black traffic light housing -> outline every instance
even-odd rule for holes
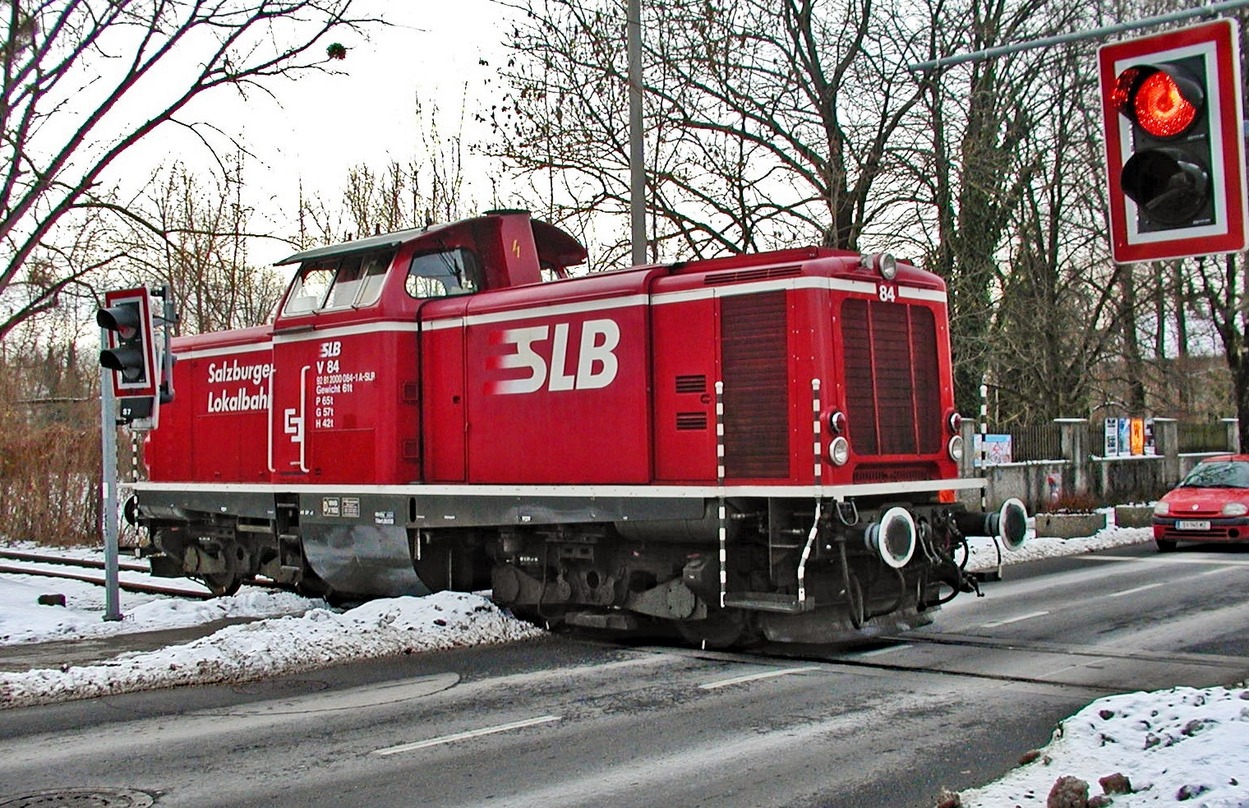
[[[1127,117],[1133,124],[1134,152],[1124,165],[1120,177],[1121,189],[1138,205],[1140,229],[1145,232],[1208,224],[1214,221],[1211,168],[1212,154],[1202,58],[1194,57],[1165,63],[1133,65],[1118,76],[1116,91],[1119,112]]]
[[[105,305],[96,312],[96,323],[102,329],[101,366],[110,371],[112,391],[117,403],[118,419],[139,428],[154,428],[160,402],[162,368],[155,333],[151,293],[144,287],[133,289],[111,291],[105,294]]]
[[[141,308],[137,300],[99,309],[96,317],[97,325],[116,334],[116,347],[102,349],[100,353],[100,365],[119,374],[126,383],[146,384],[151,369],[147,366],[147,360]]]

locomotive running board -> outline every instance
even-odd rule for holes
[[[586,628],[625,631],[636,631],[640,626],[640,621],[632,615],[627,613],[610,613],[583,611],[567,612],[564,616],[564,624]]]
[[[787,614],[798,614],[814,610],[816,605],[813,599],[809,598],[803,602],[797,601],[793,595],[758,592],[727,593],[723,604],[727,608],[738,608]]]

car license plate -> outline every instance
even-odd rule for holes
[[[1203,531],[1210,530],[1211,524],[1209,520],[1178,520],[1175,525],[1177,530],[1182,530]]]

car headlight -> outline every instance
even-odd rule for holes
[[[1222,507],[1222,514],[1225,516],[1242,516],[1249,512],[1249,506],[1240,502],[1229,502]]]
[[[1153,511],[1154,515],[1159,516],[1167,516],[1171,510],[1168,502],[1160,501],[1155,504]]]

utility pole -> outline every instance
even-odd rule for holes
[[[631,235],[631,258],[633,266],[648,263],[647,251],[644,152],[642,136],[643,118],[641,15],[641,0],[627,0],[627,36],[629,107],[630,193]]]
[[[112,371],[101,368],[101,426],[103,465],[102,489],[103,527],[105,550],[105,621],[122,621],[119,596],[118,493],[116,434],[117,429]],[[104,329],[100,329],[102,349],[107,349],[109,344]]]

